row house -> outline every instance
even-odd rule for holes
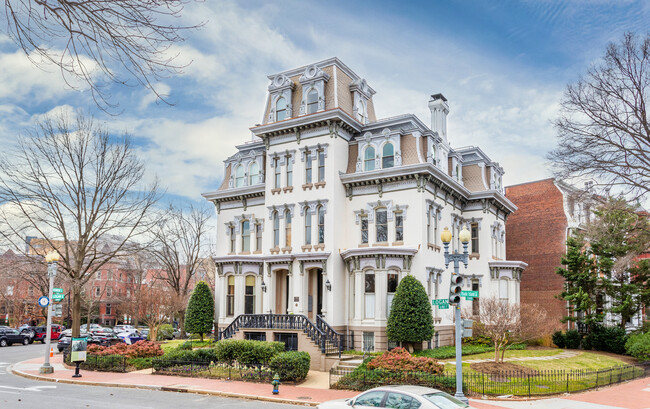
[[[202,195],[216,206],[218,220],[215,295],[219,329],[223,337],[230,336],[284,341],[289,349],[308,349],[310,342],[300,330],[315,327],[328,338],[319,346],[334,344],[348,348],[384,350],[389,347],[385,329],[396,287],[404,276],[412,275],[422,282],[431,300],[448,298],[450,271],[445,268],[440,232],[447,226],[454,236],[449,249],[463,252],[458,233],[465,226],[472,232],[468,269],[462,268],[466,289],[479,291],[480,296],[499,297],[513,303],[519,302],[519,283],[526,263],[506,259],[505,221],[516,208],[505,196],[501,181],[505,170],[477,147],[451,148],[447,130],[448,100],[441,94],[432,95],[428,102],[432,119],[428,125],[412,114],[376,118],[373,97],[376,91],[361,77],[335,57],[330,59],[271,75],[262,123],[251,128],[254,140],[235,147],[236,153],[225,160],[223,183],[215,190]],[[432,308],[436,331],[431,346],[453,344],[453,310]]]

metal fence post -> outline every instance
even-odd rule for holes
[[[530,399],[531,395],[531,388],[530,373],[528,375],[528,396]]]
[[[569,379],[570,375],[571,374],[567,373],[566,384],[566,392],[569,393]]]

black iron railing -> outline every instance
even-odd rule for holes
[[[572,370],[526,371],[506,371],[495,374],[471,373],[463,374],[463,389],[466,395],[474,396],[486,395],[541,396],[578,392],[619,383],[630,380],[650,375],[650,362],[639,364],[619,366],[598,370]],[[451,373],[431,374],[419,372],[397,372],[382,370],[377,370],[338,368],[333,368],[330,372],[330,385],[336,389],[349,389],[362,391],[379,386],[395,384],[409,384],[433,387],[451,392],[455,389],[455,374]]]
[[[341,335],[335,331],[318,315],[316,325],[304,315],[296,314],[243,314],[238,316],[223,330],[218,333],[217,340],[226,339],[231,338],[235,333],[241,329],[274,329],[301,330],[317,344],[323,353],[341,353],[342,349]]]

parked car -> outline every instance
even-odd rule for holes
[[[101,327],[97,329],[93,329],[91,328],[90,332],[94,335],[115,335],[115,333],[112,328]]]
[[[72,337],[71,334],[71,329],[63,332],[61,337],[57,344],[57,348],[59,352],[63,352],[62,351],[70,346]],[[90,334],[82,332],[79,337],[88,337]]]
[[[91,323],[90,326],[90,331],[101,329],[103,328],[101,325],[93,323]],[[88,328],[87,330],[88,325],[86,324],[84,324],[80,326],[80,331],[83,332],[88,332]]]
[[[178,328],[174,330],[173,335],[173,339],[179,339],[183,338],[184,339],[189,337],[189,333],[187,333],[186,331],[185,336],[181,337],[181,332],[180,328]]]
[[[132,331],[127,331],[115,334],[127,344],[130,345],[142,340],[146,340],[146,337],[143,337],[139,331],[136,330]]]
[[[124,325],[117,325],[113,327],[113,330],[116,334],[122,332],[129,332],[136,331],[136,329],[134,326],[130,325],[122,324]]]
[[[0,347],[4,347],[16,343],[20,343],[27,346],[30,342],[30,338],[26,335],[19,332],[18,330],[6,327],[0,329]]]
[[[324,409],[348,409],[352,407],[356,408],[373,407],[412,409],[444,409],[471,408],[471,407],[452,396],[440,390],[421,386],[409,385],[401,385],[399,386],[387,386],[371,389],[351,399],[341,399],[329,401],[320,404],[317,408]]]
[[[20,333],[29,337],[31,342],[38,341],[44,343],[46,338],[47,328],[46,326],[37,326],[35,327],[24,327],[20,332]],[[51,340],[58,340],[65,328],[58,324],[52,324],[51,331]]]

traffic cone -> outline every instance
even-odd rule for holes
[[[50,359],[51,357],[52,359],[54,354],[53,351],[54,350],[52,346],[50,349]]]

